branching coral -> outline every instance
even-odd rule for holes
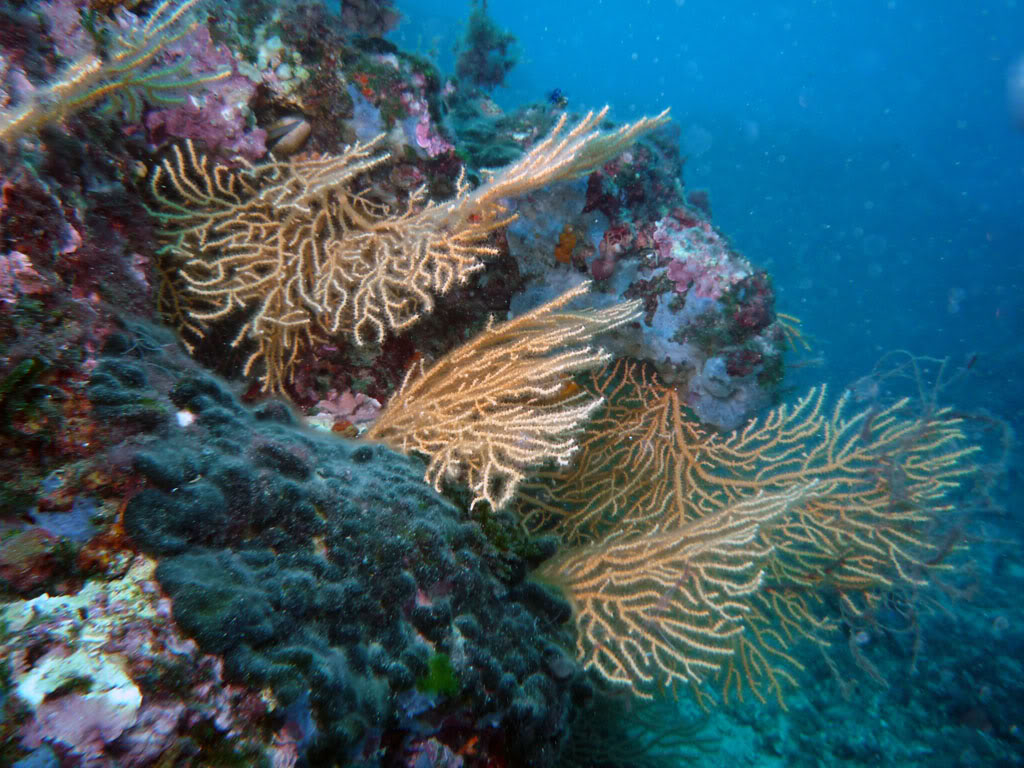
[[[160,105],[179,103],[183,100],[183,91],[229,76],[231,71],[195,76],[190,73],[190,63],[187,56],[165,66],[154,66],[161,53],[193,29],[186,17],[201,0],[163,0],[143,22],[133,23],[125,13],[120,28],[110,30],[110,40],[104,55],[88,54],[75,61],[52,83],[36,92],[22,104],[0,112],[0,140],[9,143],[24,135],[100,102],[104,110],[123,113],[129,122],[139,122],[145,103]]]
[[[366,174],[390,158],[381,148],[384,136],[351,146],[340,156],[267,163],[235,170],[213,164],[188,144],[155,168],[149,183],[168,242],[163,251],[169,272],[177,276],[180,289],[164,293],[164,306],[182,327],[201,336],[212,323],[239,311],[245,319],[233,346],[249,338],[257,344],[244,369],[247,376],[261,360],[263,390],[282,393],[300,354],[315,339],[347,334],[359,345],[381,342],[388,331],[401,331],[432,311],[435,299],[483,267],[483,259],[496,253],[488,238],[512,219],[502,201],[559,180],[577,177],[622,151],[643,134],[668,121],[667,112],[606,133],[597,130],[607,111],[602,109],[567,129],[564,114],[548,137],[539,142],[517,162],[497,172],[473,191],[460,175],[453,200],[442,203],[427,200],[424,186],[414,191],[400,209],[374,200]]]
[[[640,302],[632,301],[601,310],[565,311],[564,306],[589,290],[587,283],[534,310],[500,325],[489,323],[485,331],[431,365],[414,367],[366,437],[384,442],[400,451],[422,453],[429,457],[426,479],[440,491],[443,480],[464,480],[474,494],[474,504],[485,500],[494,510],[508,503],[527,471],[549,461],[565,466],[577,448],[576,437],[587,418],[602,401],[579,390],[571,380],[573,374],[602,366],[610,355],[588,344],[594,336],[639,317]]]
[[[582,663],[613,683],[630,686],[640,697],[650,698],[649,688],[678,681],[696,687],[707,678],[718,674],[734,651],[735,639],[744,632],[744,619],[752,611],[749,601],[762,587],[763,565],[774,549],[758,534],[814,492],[814,482],[774,494],[759,493],[679,528],[656,529],[642,535],[614,535],[599,543],[571,549],[543,565],[536,576],[563,589],[573,603],[577,629],[577,655]]]
[[[592,377],[586,389],[606,402],[583,437],[577,466],[560,472],[546,472],[520,489],[526,524],[533,529],[553,529],[570,541],[599,554],[624,536],[638,548],[647,536],[660,541],[762,494],[771,498],[815,483],[814,493],[758,529],[758,542],[766,554],[758,561],[764,574],[763,587],[744,595],[743,633],[735,633],[730,649],[718,659],[720,681],[726,692],[781,695],[783,683],[793,678],[786,669],[800,666],[786,649],[801,637],[826,646],[839,617],[829,613],[824,596],[833,596],[843,619],[867,616],[890,589],[921,587],[956,543],[948,534],[954,511],[949,497],[973,470],[970,458],[975,449],[964,441],[959,418],[947,409],[928,406],[918,410],[907,400],[849,415],[846,395],[827,412],[824,389],[814,390],[790,408],[783,406],[738,432],[725,436],[705,431],[687,413],[674,390],[661,384],[641,366],[624,363]],[[621,616],[599,608],[606,619],[604,644],[634,647],[636,633]],[[600,672],[615,682],[629,682],[641,690],[650,681],[651,669],[635,675],[625,663],[621,668],[597,665]],[[584,634],[596,619],[594,607],[582,611],[576,622]],[[665,665],[661,682],[681,676]],[[569,594],[574,595],[577,582],[569,581]]]

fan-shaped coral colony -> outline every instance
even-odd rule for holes
[[[5,757],[49,749],[77,765],[261,764],[550,765],[566,754],[578,713],[616,689],[643,698],[691,694],[704,708],[746,696],[781,702],[802,680],[806,648],[834,655],[833,645],[897,595],[909,600],[955,561],[961,543],[958,509],[976,474],[962,416],[936,403],[936,390],[888,403],[855,390],[831,399],[823,386],[774,410],[786,348],[807,347],[795,319],[775,312],[771,281],[733,250],[711,223],[706,197],[684,193],[677,137],[667,112],[615,127],[604,110],[571,115],[564,96],[505,115],[486,96],[510,65],[509,41],[476,9],[453,79],[380,38],[396,19],[388,2],[345,3],[340,17],[309,1],[261,9],[168,0],[139,9],[130,4],[54,0],[6,11],[2,43],[0,315],[2,319],[5,517],[0,569],[9,597],[2,611],[5,702]],[[909,356],[889,367],[901,376],[921,369]]]

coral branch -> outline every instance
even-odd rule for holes
[[[613,156],[642,134],[666,122],[666,112],[605,134],[595,128],[606,114],[603,109],[566,131],[564,115],[550,136],[473,192],[460,174],[454,199],[441,203],[426,200],[425,187],[414,191],[400,209],[371,199],[362,176],[391,158],[380,149],[385,136],[351,146],[341,156],[268,163],[239,170],[213,164],[188,144],[184,153],[179,147],[152,174],[150,186],[169,245],[163,249],[168,273],[178,275],[179,290],[163,292],[179,326],[203,334],[210,324],[239,311],[246,317],[234,345],[250,338],[257,345],[244,369],[247,376],[257,361],[263,361],[262,386],[265,391],[282,392],[292,376],[296,360],[313,339],[347,334],[359,345],[380,343],[387,332],[401,331],[433,311],[435,299],[483,268],[483,260],[498,253],[489,236],[513,220],[502,201],[557,180],[573,177]]]
[[[609,681],[630,687],[637,695],[649,699],[651,688],[679,681],[695,686],[719,673],[736,648],[735,640],[744,630],[744,619],[751,610],[748,600],[761,589],[764,563],[774,549],[758,534],[813,494],[816,483],[812,482],[772,494],[760,493],[679,528],[631,536],[613,535],[601,543],[571,549],[545,564],[536,574],[539,579],[559,586],[573,603],[579,660]]]
[[[724,692],[750,690],[761,699],[770,691],[781,699],[781,685],[793,678],[785,669],[799,666],[786,647],[803,638],[824,647],[837,624],[821,596],[827,591],[838,598],[844,620],[857,621],[870,616],[888,591],[920,589],[949,552],[955,511],[949,497],[976,469],[970,460],[977,448],[966,443],[958,416],[926,399],[917,409],[907,400],[850,414],[848,393],[826,410],[824,388],[813,390],[791,407],[782,406],[732,435],[709,434],[685,411],[675,390],[658,383],[642,366],[625,363],[591,376],[587,391],[606,402],[583,434],[575,468],[543,472],[519,489],[525,525],[533,530],[552,529],[572,544],[591,547],[613,533],[640,547],[647,536],[660,542],[666,531],[684,531],[760,494],[775,496],[816,483],[814,494],[759,529],[759,544],[771,552],[763,558],[764,589],[746,595],[743,624],[749,631],[740,636],[720,671]],[[633,674],[639,683],[648,683],[651,669],[597,665],[599,671],[618,683]],[[581,635],[592,630],[578,622]]]
[[[528,313],[500,325],[489,324],[486,330],[427,369],[421,364],[410,371],[401,387],[367,435],[404,452],[418,452],[430,457],[425,479],[439,489],[445,479],[463,479],[474,493],[474,504],[485,500],[495,510],[508,503],[527,470],[550,460],[565,466],[577,448],[576,437],[583,423],[602,401],[578,391],[570,379],[573,374],[603,365],[610,356],[588,344],[593,336],[639,317],[639,301],[629,302],[601,310],[561,311],[570,301],[588,291],[587,283]]]
[[[129,122],[138,122],[145,103],[160,105],[180,103],[183,91],[221,79],[231,74],[229,70],[194,77],[190,72],[190,63],[187,56],[162,68],[152,66],[166,48],[186,35],[195,26],[185,22],[187,15],[201,0],[163,0],[144,22],[134,22],[129,14],[122,14],[120,30],[114,30],[105,56],[88,54],[73,62],[54,82],[32,94],[23,104],[0,111],[0,141],[11,143],[22,136],[100,102],[104,111],[123,113]]]

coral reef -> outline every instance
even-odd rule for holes
[[[0,7],[0,764],[38,766],[554,766],[752,763],[757,749],[793,765],[920,761],[906,733],[964,744],[961,764],[1015,764],[1019,623],[1010,585],[1024,579],[1014,561],[973,543],[968,514],[998,515],[1013,435],[996,417],[944,408],[945,388],[963,372],[904,354],[892,354],[829,410],[822,390],[754,418],[780,396],[785,348],[801,345],[800,321],[776,311],[774,284],[714,226],[707,194],[684,188],[678,131],[664,114],[617,126],[604,111],[572,115],[563,94],[504,112],[489,97],[515,62],[514,42],[475,5],[454,75],[380,37],[398,21],[390,0],[206,1],[32,0]],[[1001,583],[980,590],[961,561],[967,544]],[[957,600],[971,623],[927,625],[922,616]],[[894,384],[910,385],[910,400],[890,396]]]
[[[434,310],[435,295],[443,295],[484,267],[483,259],[499,253],[488,239],[511,220],[503,202],[549,183],[580,176],[668,120],[666,112],[607,132],[596,130],[607,110],[589,114],[569,128],[564,114],[549,135],[517,161],[472,190],[460,172],[453,200],[443,203],[427,200],[425,185],[413,190],[401,207],[379,202],[365,190],[369,173],[392,158],[380,149],[385,134],[347,148],[342,155],[284,163],[271,162],[237,171],[212,163],[189,144],[151,172],[149,184],[167,240],[163,305],[167,315],[184,330],[203,338],[211,323],[243,317],[232,347],[248,340],[256,346],[242,370],[248,376],[258,361],[262,364],[261,389],[284,394],[298,361],[318,341],[346,334],[359,346],[383,342],[385,333],[403,331]]]
[[[216,379],[195,369],[177,353],[164,353],[162,335],[140,329],[111,336],[89,384],[89,395],[104,417],[142,427],[132,441],[131,464],[149,486],[132,497],[123,513],[126,533],[159,560],[155,577],[172,599],[174,618],[204,651],[223,657],[227,679],[272,690],[279,709],[305,705],[319,724],[308,749],[324,765],[328,755],[368,758],[412,749],[409,733],[431,734],[456,750],[475,735],[481,750],[505,755],[515,764],[520,756],[553,756],[573,696],[586,695],[581,675],[542,627],[568,614],[568,606],[519,581],[525,569],[508,552],[500,557],[476,526],[421,482],[422,467],[386,449],[301,429],[285,406],[273,402],[247,409]],[[443,652],[449,659],[458,691],[412,699],[396,697],[429,674],[431,657]]]
[[[274,727],[268,704],[255,692],[225,682],[220,658],[200,652],[195,642],[182,636],[171,618],[171,600],[161,595],[154,576],[155,562],[138,555],[121,564],[107,579],[90,581],[77,594],[48,596],[10,603],[1,611],[7,638],[0,655],[9,676],[8,683],[27,708],[17,731],[20,746],[38,757],[48,753],[78,764],[100,767],[151,765],[171,754],[188,760],[204,751],[221,750],[227,760],[279,759],[297,755],[294,741],[283,727],[274,747],[265,751],[261,729]]]
[[[399,13],[394,10],[392,0],[347,0],[342,3],[341,16],[344,25],[351,31],[376,37],[381,37],[399,23],[400,17]]]
[[[185,60],[194,76],[212,78],[179,104],[147,112],[144,122],[150,141],[155,144],[184,139],[198,141],[207,151],[228,157],[256,161],[266,153],[266,130],[251,125],[253,117],[249,104],[254,101],[257,85],[239,72],[239,63],[227,46],[214,44],[207,26],[197,26],[168,47],[167,53]]]
[[[524,311],[585,280],[588,272],[597,283],[591,297],[597,307],[623,299],[641,299],[645,314],[641,326],[629,328],[602,342],[617,355],[651,362],[665,382],[676,387],[701,420],[725,430],[734,429],[772,403],[783,371],[784,330],[775,316],[774,293],[770,280],[730,247],[726,239],[714,227],[706,211],[689,206],[682,197],[680,162],[669,125],[647,135],[636,145],[600,167],[584,181],[553,186],[522,196],[514,205],[516,219],[508,228],[509,249],[515,254],[524,288],[510,300],[514,312]],[[565,232],[573,233],[573,248],[565,251]]]
[[[580,659],[610,680],[648,696],[650,686],[684,682],[697,689],[705,679],[718,679],[725,697],[748,690],[761,700],[773,693],[782,704],[782,685],[796,683],[790,668],[802,667],[787,649],[801,639],[827,648],[841,621],[853,625],[874,614],[894,592],[923,588],[944,565],[959,535],[953,500],[977,470],[971,456],[980,449],[965,443],[964,420],[945,407],[904,398],[888,406],[849,413],[849,394],[826,412],[824,390],[813,391],[789,408],[784,406],[728,436],[706,432],[682,407],[678,394],[639,365],[624,363],[590,377],[589,390],[604,397],[605,406],[580,441],[582,452],[576,468],[540,474],[543,482],[525,486],[521,498],[527,524],[542,531],[554,527],[564,540],[578,544],[541,568],[540,577],[562,585],[574,603]]]

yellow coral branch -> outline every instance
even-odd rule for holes
[[[465,281],[499,250],[488,242],[492,234],[513,220],[501,200],[580,173],[612,157],[641,135],[668,121],[667,114],[637,121],[609,134],[596,129],[606,113],[602,110],[568,129],[563,115],[550,136],[472,192],[460,173],[454,199],[441,203],[427,200],[424,188],[415,191],[401,208],[374,202],[359,179],[391,158],[381,149],[385,136],[348,147],[340,156],[267,163],[238,170],[212,164],[189,144],[175,150],[153,171],[149,185],[169,244],[161,252],[179,278],[180,291],[173,301],[175,311],[188,304],[189,325],[202,329],[238,311],[246,314],[236,345],[250,339],[257,346],[246,367],[247,372],[263,361],[262,383],[264,391],[283,392],[303,348],[316,339],[347,333],[358,345],[380,343],[388,332],[401,331],[433,311],[435,298]]]
[[[521,487],[520,498],[527,528],[553,530],[572,543],[586,548],[612,534],[640,544],[650,535],[657,539],[667,530],[682,530],[761,493],[773,495],[816,482],[815,494],[759,530],[758,543],[771,551],[764,559],[765,586],[744,601],[747,629],[720,672],[724,690],[741,696],[745,687],[761,699],[771,692],[781,698],[781,683],[792,678],[783,667],[793,667],[787,645],[802,638],[823,646],[835,625],[819,596],[821,589],[836,593],[850,615],[863,615],[867,609],[855,607],[861,597],[871,607],[882,590],[921,588],[951,547],[934,532],[949,527],[954,512],[947,498],[974,470],[970,460],[977,448],[965,442],[960,419],[928,398],[916,407],[907,400],[850,414],[848,393],[827,409],[825,388],[813,390],[790,407],[782,406],[730,436],[707,432],[689,415],[675,390],[660,384],[641,365],[623,363],[591,377],[586,390],[606,400],[582,436],[575,468],[544,472]],[[617,683],[636,673],[636,669],[597,664],[598,670]],[[593,629],[577,622],[582,637]],[[646,669],[638,679],[642,683],[653,673]]]
[[[23,104],[0,111],[0,141],[10,144],[22,136],[97,103],[104,102],[111,108],[124,108],[132,122],[139,119],[143,97],[168,99],[167,94],[216,81],[230,75],[230,70],[194,77],[189,75],[187,59],[162,69],[150,69],[159,54],[194,28],[181,22],[201,0],[163,0],[143,24],[115,34],[110,43],[106,59],[89,53],[72,63],[55,81],[33,93]]]
[[[639,301],[628,302],[602,310],[564,311],[567,304],[589,290],[588,282],[535,310],[502,324],[489,323],[487,329],[428,368],[421,364],[413,369],[366,436],[404,452],[416,452],[430,457],[425,479],[439,489],[445,479],[465,481],[475,495],[473,503],[486,502],[496,509],[506,505],[528,469],[549,461],[565,466],[576,449],[576,434],[601,400],[574,390],[569,376],[604,364],[610,356],[588,344],[595,335],[638,318]]]
[[[649,698],[653,689],[679,681],[697,685],[720,672],[737,650],[737,639],[744,633],[750,598],[760,590],[763,578],[762,567],[774,549],[759,533],[815,493],[815,481],[772,494],[760,493],[681,527],[635,535],[613,535],[602,542],[569,549],[544,564],[535,575],[541,580],[559,586],[573,603],[579,661],[613,683],[628,686],[640,697]]]

